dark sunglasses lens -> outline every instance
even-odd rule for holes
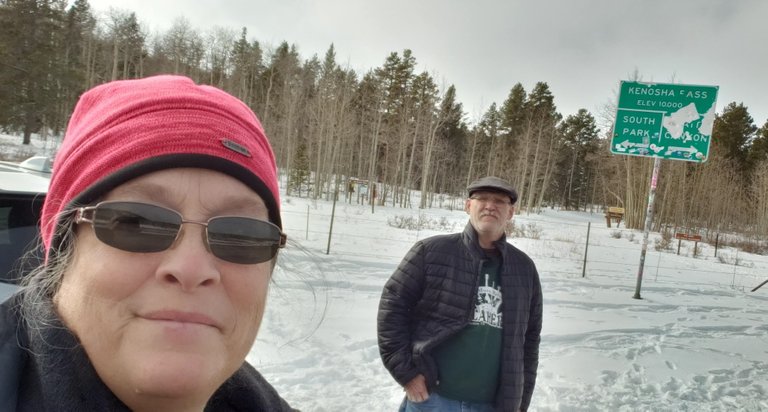
[[[181,217],[172,211],[164,208],[152,205],[132,202],[111,202],[98,205],[94,212],[93,225],[97,238],[104,243],[116,248],[131,252],[143,253],[156,252],[168,249],[173,243],[178,233],[181,223]]]
[[[254,264],[268,261],[274,257],[279,247],[280,241],[280,232],[277,226],[257,219],[238,217],[218,217],[210,220],[207,228],[208,241],[211,252],[220,259],[239,264]]]

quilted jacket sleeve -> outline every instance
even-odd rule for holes
[[[413,361],[413,357],[411,337],[411,327],[412,311],[423,293],[424,281],[424,261],[423,256],[424,246],[421,242],[417,242],[406,255],[385,285],[382,294],[379,307],[377,323],[379,348],[382,360],[386,368],[398,383],[403,386],[420,373]]]
[[[530,312],[527,330],[525,335],[524,352],[524,385],[523,396],[521,404],[521,410],[526,411],[530,403],[536,382],[539,354],[540,337],[542,326],[542,291],[539,276],[534,266],[532,270],[534,276],[533,287],[533,291],[530,304]]]

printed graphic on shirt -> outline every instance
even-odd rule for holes
[[[493,282],[489,282],[489,275],[485,273],[485,284],[479,286],[473,320],[469,322],[474,325],[487,325],[496,328],[502,329],[502,316],[501,307],[502,297],[500,287]]]

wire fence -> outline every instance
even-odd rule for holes
[[[332,230],[331,214],[321,210],[313,210],[308,206],[306,210],[283,210],[285,230],[294,241],[314,252],[351,260],[371,259],[396,265],[416,241],[440,233],[461,231],[466,223],[466,215],[455,215],[441,219],[421,219],[423,213],[405,210],[396,215],[386,214],[370,215],[357,209],[343,210],[334,217],[338,223]],[[598,219],[601,215],[596,214],[595,222],[575,222],[564,219],[554,221],[532,215],[519,215],[515,217],[515,227],[509,239],[512,243],[531,256],[539,265],[539,260],[549,262],[539,269],[560,277],[583,277],[595,272],[637,273],[643,238],[643,232],[624,228],[609,228]],[[768,278],[768,257],[745,253],[733,248],[717,248],[713,245],[700,242],[669,240],[665,241],[655,232],[649,238],[644,270],[644,278],[658,278],[659,274],[692,277],[704,274],[712,275],[716,282],[736,288],[751,288]],[[394,227],[394,222],[403,217],[411,218],[412,225],[406,228]],[[637,255],[636,261],[622,258],[633,253]],[[375,247],[360,247],[364,243]],[[606,256],[618,256],[614,260]]]

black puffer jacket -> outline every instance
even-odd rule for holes
[[[431,353],[434,348],[467,325],[473,312],[484,256],[473,227],[468,223],[463,233],[436,236],[417,242],[407,254],[384,288],[378,312],[378,337],[381,356],[385,366],[399,384],[404,385],[419,374],[424,374],[430,391],[438,381],[437,367]],[[534,264],[528,256],[501,238],[493,244],[502,254],[503,263],[500,273],[502,295],[503,331],[502,366],[496,404],[497,410],[509,411],[526,410],[530,403],[536,379],[542,315],[542,298],[540,280]]]
[[[19,294],[0,305],[0,387],[0,411],[130,411],[127,407],[119,400],[99,378],[84,351],[72,334],[57,320],[51,323],[36,323],[34,328],[26,328],[17,311]],[[244,363],[214,394],[204,410],[210,411],[293,411],[257,371],[250,364]],[[52,307],[41,308],[51,314]]]

